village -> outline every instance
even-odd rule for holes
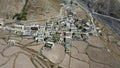
[[[78,0],[59,0],[60,2],[53,0],[29,0],[29,1],[32,6],[31,5],[28,11],[27,7],[23,6],[23,10],[21,12],[14,15],[9,16],[6,18],[0,18],[0,62],[0,68],[119,68],[120,66],[119,60],[120,62],[119,51],[120,41],[116,37],[112,31],[103,24],[89,12],[86,9]],[[44,4],[47,4],[47,6],[45,5],[44,7]],[[41,3],[43,3],[43,4],[42,6]]]
[[[81,40],[86,41],[89,37],[89,36],[93,35],[98,36],[96,35],[100,35],[102,34],[100,28],[98,27],[94,27],[94,25],[91,20],[79,19],[75,19],[72,15],[68,15],[70,16],[63,18],[56,21],[51,19],[51,20],[46,21],[45,26],[37,25],[39,24],[34,24],[34,23],[33,21],[33,25],[26,25],[28,26],[18,23],[7,26],[5,26],[3,21],[1,19],[0,25],[0,29],[2,30],[6,30],[10,31],[13,35],[22,36],[28,38],[34,39],[35,42],[39,44],[44,44],[45,46],[46,47],[52,49],[50,48],[54,47],[54,43],[61,44],[65,47],[65,51],[67,52],[71,51],[69,50],[72,45],[71,42],[73,40]],[[9,45],[15,45],[16,41],[17,40],[11,39],[9,39],[8,42]]]

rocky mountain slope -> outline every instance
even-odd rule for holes
[[[93,9],[94,11],[99,13],[102,14],[111,16],[116,18],[120,18],[120,0],[81,0],[83,1],[87,4],[86,5]]]

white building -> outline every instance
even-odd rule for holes
[[[49,32],[53,31],[52,27],[48,26],[46,27],[46,31],[50,31]]]
[[[74,32],[65,32],[65,38],[71,38],[72,40],[72,33]]]
[[[60,26],[62,26],[66,25],[66,22],[65,21],[61,21],[60,24]]]
[[[31,35],[31,27],[30,26],[26,26],[22,32],[23,32],[23,35]]]
[[[24,31],[25,26],[24,25],[14,24],[14,29],[17,31],[22,31],[20,32]]]
[[[28,36],[26,35],[30,36],[31,35],[31,31],[27,30],[24,30],[23,33],[23,35]]]
[[[59,25],[55,25],[53,28],[54,31],[59,31],[60,27],[59,29]]]
[[[50,36],[50,32],[46,31],[45,33],[45,37],[46,37]]]
[[[10,45],[15,45],[16,41],[14,40],[8,40],[7,44],[8,42],[8,45],[12,46]]]
[[[51,27],[55,24],[52,22],[46,22],[46,26]]]
[[[77,32],[77,27],[73,24],[70,25],[71,32]]]
[[[45,26],[39,26],[39,31],[41,32],[45,32]]]
[[[39,43],[44,44],[45,43],[44,39],[45,37],[43,33],[42,33],[38,35],[35,40]]]
[[[72,16],[73,15],[69,15],[68,20],[68,22],[72,23],[76,22],[75,21]]]
[[[70,26],[70,23],[66,23],[66,25],[68,28],[72,28]]]

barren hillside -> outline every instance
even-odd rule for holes
[[[101,14],[108,15],[116,18],[120,18],[120,3],[119,5],[120,1],[120,0],[82,0],[80,1],[84,1],[88,7],[92,8],[92,9]]]
[[[28,0],[28,8],[26,12],[27,12],[27,19],[39,19],[48,17],[52,17],[56,16],[57,13],[58,15],[60,7],[59,4],[60,4],[59,0]],[[20,13],[21,13],[25,4],[25,0],[0,0],[0,18],[7,18],[12,19],[13,18],[15,14]]]

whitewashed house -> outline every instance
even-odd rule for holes
[[[64,34],[65,38],[71,38],[72,40],[72,36],[73,32],[65,32]]]
[[[26,26],[22,32],[23,32],[23,35],[27,35],[30,36],[31,34],[31,27],[30,26]]]
[[[51,32],[53,30],[51,26],[48,26],[44,29],[47,31]]]
[[[48,31],[45,32],[45,37],[46,37],[50,36],[50,32]]]
[[[74,23],[75,21],[71,15],[69,16],[69,20],[67,20],[71,23]]]
[[[20,31],[20,32],[24,31],[25,27],[24,25],[14,24],[13,26],[15,27],[13,29],[16,31]]]
[[[51,27],[55,24],[52,22],[46,22],[46,26]]]
[[[39,26],[39,31],[41,32],[45,32],[45,26]]]
[[[77,27],[73,24],[71,24],[70,27],[71,32],[77,32]]]
[[[37,38],[37,42],[43,44],[45,43],[44,39],[45,37],[43,33],[39,34],[36,38]]]
[[[70,23],[66,23],[66,25],[68,28],[72,28],[70,26]]]
[[[7,44],[8,42],[8,45],[12,46],[15,45],[16,41],[14,40],[8,40]]]

